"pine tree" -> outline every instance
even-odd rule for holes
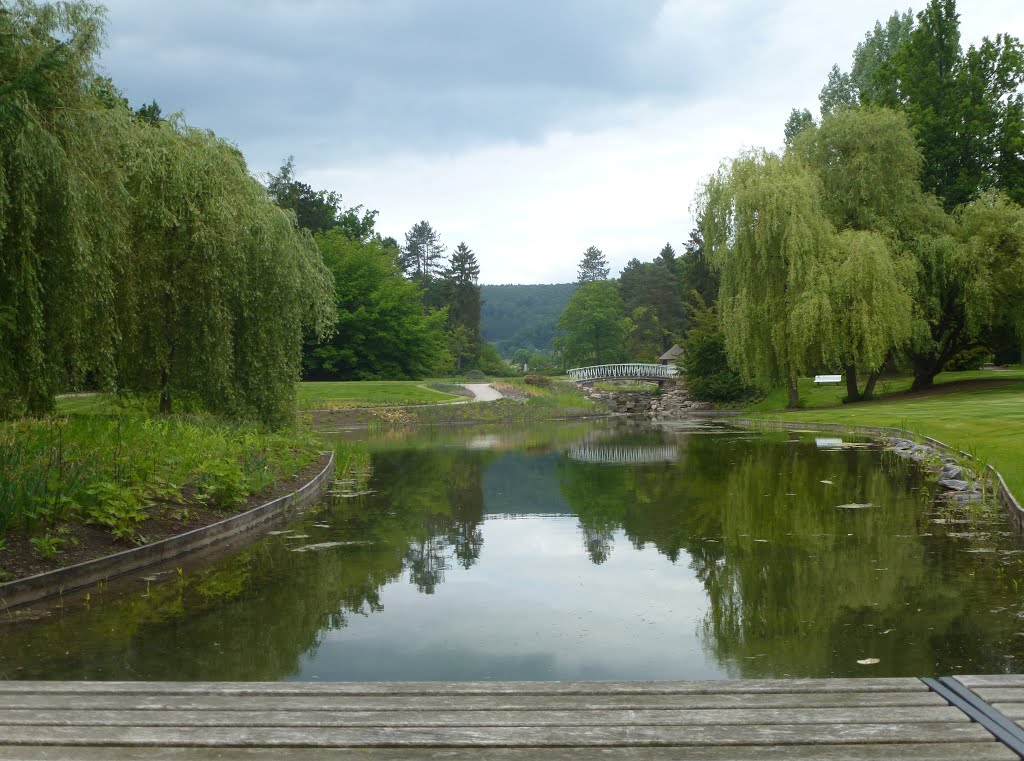
[[[594,281],[598,281],[607,279],[610,271],[608,264],[601,250],[594,246],[590,246],[586,251],[578,267],[578,276],[577,283],[581,284]]]
[[[405,244],[399,257],[399,263],[407,277],[418,282],[424,286],[429,286],[430,282],[442,271],[445,262],[443,256],[446,247],[441,243],[440,236],[425,219],[414,225],[405,235]]]
[[[459,351],[452,351],[456,358],[457,365],[461,370],[461,359],[475,357],[478,351],[480,340],[480,316],[481,308],[480,287],[478,283],[480,268],[475,255],[465,242],[461,242],[451,257],[450,265],[443,273],[443,292],[449,306],[449,324],[454,335],[461,335],[460,340],[453,344]]]

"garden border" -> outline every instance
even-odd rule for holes
[[[319,499],[329,486],[334,472],[335,458],[331,450],[328,461],[322,470],[301,488],[247,511],[212,524],[145,545],[107,556],[0,584],[0,610],[5,611],[79,589],[179,557],[255,529],[287,512],[308,506]]]
[[[915,441],[973,462],[973,456],[931,437],[898,428],[848,425],[843,424],[787,421],[766,419],[736,418],[735,423],[748,428],[754,428],[761,426],[785,430],[809,430],[816,429],[833,432],[847,432],[875,437],[897,437]],[[1010,490],[1002,476],[991,464],[985,466],[985,472],[991,475],[996,483],[996,500],[1004,508],[1019,532],[1024,533],[1024,509]]]

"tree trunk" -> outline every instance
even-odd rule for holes
[[[864,400],[873,398],[875,386],[881,374],[881,370],[869,373],[868,379],[863,395]]]
[[[860,399],[860,394],[858,388],[856,365],[850,364],[845,369],[846,377],[847,397],[846,401],[853,402]]]
[[[937,363],[934,357],[926,357],[914,361],[914,378],[910,390],[912,392],[924,390],[932,387],[937,371]]]
[[[911,392],[921,391],[932,387],[934,382],[935,373],[923,370],[919,372],[915,370],[914,379],[910,389]]]
[[[34,388],[28,393],[27,406],[27,412],[31,417],[40,418],[50,415],[55,411],[55,398],[51,395],[44,393],[38,388]]]
[[[170,370],[165,368],[161,373],[160,393],[159,402],[159,410],[160,414],[170,415],[172,411],[172,399],[169,387]],[[170,353],[173,360],[173,346]]]
[[[793,377],[789,377],[787,385],[788,395],[788,408],[793,409],[797,408],[799,403],[799,395],[797,383],[797,379]]]
[[[921,391],[932,387],[936,375],[940,373],[948,362],[965,345],[960,341],[963,330],[962,325],[955,329],[941,341],[941,349],[936,353],[930,355],[914,357],[914,380],[910,391]]]

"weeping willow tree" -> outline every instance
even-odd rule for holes
[[[840,110],[824,119],[821,125],[804,130],[794,141],[790,151],[816,173],[821,183],[823,212],[839,233],[834,240],[829,295],[833,328],[832,364],[845,370],[848,401],[871,397],[882,367],[892,352],[908,343],[920,315],[915,313],[913,294],[917,269],[912,250],[915,239],[924,234],[941,209],[937,201],[922,192],[919,179],[923,159],[904,115],[890,110],[864,107]],[[858,386],[858,371],[868,374],[863,392]]]
[[[279,424],[287,418],[301,365],[301,338],[304,327],[325,336],[333,315],[331,279],[309,234],[296,228],[294,217],[271,204],[263,187],[247,173],[239,152],[207,131],[193,129],[174,121],[134,128],[126,153],[127,186],[132,200],[129,214],[132,251],[120,288],[122,346],[118,377],[125,388],[160,392],[160,410],[170,413],[176,400],[198,401],[205,409]]]
[[[118,268],[128,249],[123,222],[128,201],[119,169],[110,159],[128,127],[128,113],[109,108],[99,96],[100,82],[91,66],[103,39],[103,16],[98,8],[81,4],[36,5],[19,1],[0,10],[0,412],[11,414],[27,410],[38,415],[52,409],[55,394],[91,370],[108,383],[112,380],[118,336],[112,305]]]
[[[1022,229],[1024,210],[1004,195],[990,191],[948,213],[936,197],[923,191],[920,178],[924,161],[905,114],[881,108],[862,107],[841,110],[798,136],[791,150],[821,177],[824,208],[831,222],[842,231],[847,254],[832,280],[839,290],[832,299],[841,320],[841,346],[857,349],[839,358],[846,369],[850,397],[869,396],[887,353],[901,348],[914,366],[914,390],[927,388],[953,355],[976,344],[980,332],[992,324],[1021,324],[1021,294]],[[869,372],[865,392],[856,393],[856,370]],[[856,233],[871,232],[876,236],[856,243]]]
[[[8,414],[52,410],[55,394],[88,376],[104,388],[159,392],[161,410],[171,412],[177,400],[188,400],[214,412],[276,425],[287,422],[300,370],[303,330],[325,337],[333,320],[332,280],[309,234],[298,230],[294,218],[271,203],[264,188],[247,172],[241,153],[211,133],[173,122],[155,124],[135,119],[110,85],[96,75],[92,65],[102,42],[103,17],[99,8],[81,3],[37,6],[23,0],[0,14],[0,401]]]
[[[831,332],[828,275],[834,233],[821,208],[819,179],[799,161],[757,150],[723,165],[706,183],[698,200],[697,216],[701,220],[706,252],[713,267],[721,272],[719,303],[727,356],[746,381],[763,386],[787,386],[790,406],[798,404],[797,378],[809,368],[827,361],[827,336]]]
[[[768,153],[751,153],[723,167],[705,186],[698,207],[712,264],[722,271],[721,311],[728,358],[748,378],[765,385],[788,385],[790,406],[797,405],[796,377],[808,370],[843,369],[850,401],[871,396],[882,366],[895,351],[911,347],[929,334],[927,315],[929,287],[923,288],[925,252],[932,251],[934,260],[949,261],[946,250],[957,245],[952,224],[935,198],[921,191],[921,155],[904,116],[884,109],[854,108],[841,110],[797,135],[783,158]],[[860,371],[868,375],[863,391],[857,383]]]

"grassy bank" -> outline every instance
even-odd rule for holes
[[[460,401],[460,396],[432,388],[426,382],[412,381],[347,381],[343,382],[305,382],[298,384],[297,398],[300,409],[339,409],[359,407],[374,407],[431,404]]]
[[[889,381],[888,393],[870,402],[844,405],[840,403],[844,391],[830,387],[800,392],[807,407],[793,411],[781,411],[780,394],[772,394],[753,410],[786,420],[831,423],[855,426],[879,426],[901,428],[938,439],[975,457],[981,465],[990,464],[1002,473],[1012,491],[1020,498],[1024,493],[1024,370],[1012,370],[1000,372],[947,373],[939,376],[936,388],[921,394],[908,394],[910,378]]]
[[[357,381],[329,382],[301,382],[296,385],[297,406],[301,410],[396,406],[445,403],[461,400],[458,391],[465,390],[448,383],[417,381]],[[87,393],[62,396],[57,399],[57,409],[60,414],[108,414],[130,410],[155,415],[158,409],[158,398],[154,395],[135,395],[127,398],[97,393]]]
[[[173,524],[185,530],[194,526],[200,512],[229,514],[245,504],[249,497],[272,489],[278,483],[316,464],[319,448],[316,438],[307,432],[266,433],[248,425],[230,424],[203,417],[154,418],[132,412],[111,416],[81,414],[42,420],[22,420],[0,424],[0,568],[9,565],[19,546],[30,546],[37,557],[59,563],[62,555],[80,557],[84,541],[102,544],[107,540],[127,546],[147,541],[149,526],[162,533]]]
[[[603,413],[606,408],[587,399],[572,385],[556,381],[543,385],[530,385],[519,379],[492,380],[492,385],[506,396],[502,400],[486,403],[446,404],[405,407],[374,407],[370,405],[313,410],[311,417],[315,428],[329,431],[352,426],[391,427],[469,423],[519,423],[560,419],[580,418]]]

